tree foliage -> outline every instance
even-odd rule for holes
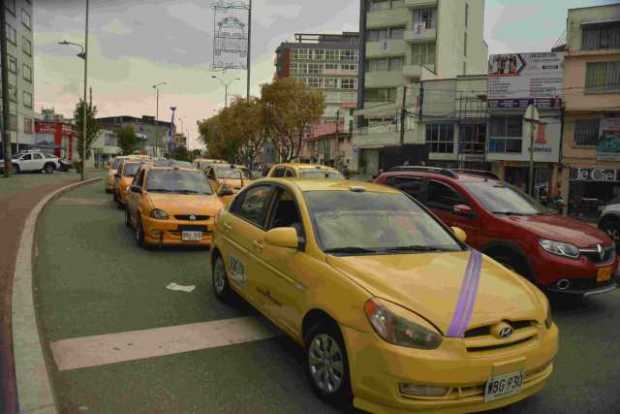
[[[261,99],[265,108],[266,122],[268,126],[273,143],[283,162],[287,162],[297,158],[302,148],[303,139],[313,123],[319,121],[325,109],[324,97],[321,92],[307,88],[303,82],[292,78],[285,78],[263,86],[261,93]]]
[[[91,104],[86,104],[81,98],[74,111],[74,116],[77,139],[77,151],[78,149],[80,159],[82,158],[84,143],[86,141],[86,158],[90,158],[90,149],[99,129],[96,123],[95,117],[96,117],[97,110],[96,106],[92,106]],[[85,140],[83,135],[84,115],[84,105],[87,106],[86,121],[87,131]]]
[[[174,147],[174,149],[171,154],[169,154],[172,159],[180,161],[191,161],[191,154],[184,145],[179,145]]]
[[[137,146],[137,136],[134,127],[129,125],[121,128],[117,132],[118,140],[118,144],[122,151],[123,155],[130,155],[136,150]]]

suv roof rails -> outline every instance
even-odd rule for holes
[[[499,177],[494,173],[490,171],[473,169],[455,169],[453,172],[466,174],[479,176],[491,179],[499,180]]]
[[[389,170],[389,172],[409,171],[414,172],[427,172],[440,174],[452,178],[458,178],[457,174],[453,170],[449,169],[436,167],[418,166],[398,166]]]

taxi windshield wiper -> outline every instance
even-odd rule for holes
[[[361,247],[351,246],[346,247],[342,247],[327,249],[323,252],[330,254],[369,254],[378,253],[381,251]]]

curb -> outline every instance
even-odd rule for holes
[[[71,184],[54,191],[43,198],[28,215],[21,234],[16,259],[13,283],[12,306],[12,325],[11,325],[17,387],[17,396],[19,413],[56,414],[56,404],[45,360],[42,349],[34,304],[33,277],[32,271],[33,265],[32,261],[34,248],[36,224],[41,213],[48,203],[60,195],[75,188],[101,180],[101,178],[94,178],[82,182]]]

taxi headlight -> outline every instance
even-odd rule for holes
[[[386,341],[395,345],[414,348],[425,349],[435,349],[439,347],[442,341],[441,335],[428,323],[410,311],[377,298],[374,298],[367,301],[364,307],[365,312],[372,326],[379,336]]]
[[[550,240],[543,239],[538,242],[542,248],[548,252],[556,255],[570,258],[575,259],[579,258],[580,254],[579,250],[576,246],[566,243]]]
[[[170,217],[169,216],[165,211],[156,208],[151,211],[150,216],[155,219],[160,220],[166,220]]]

